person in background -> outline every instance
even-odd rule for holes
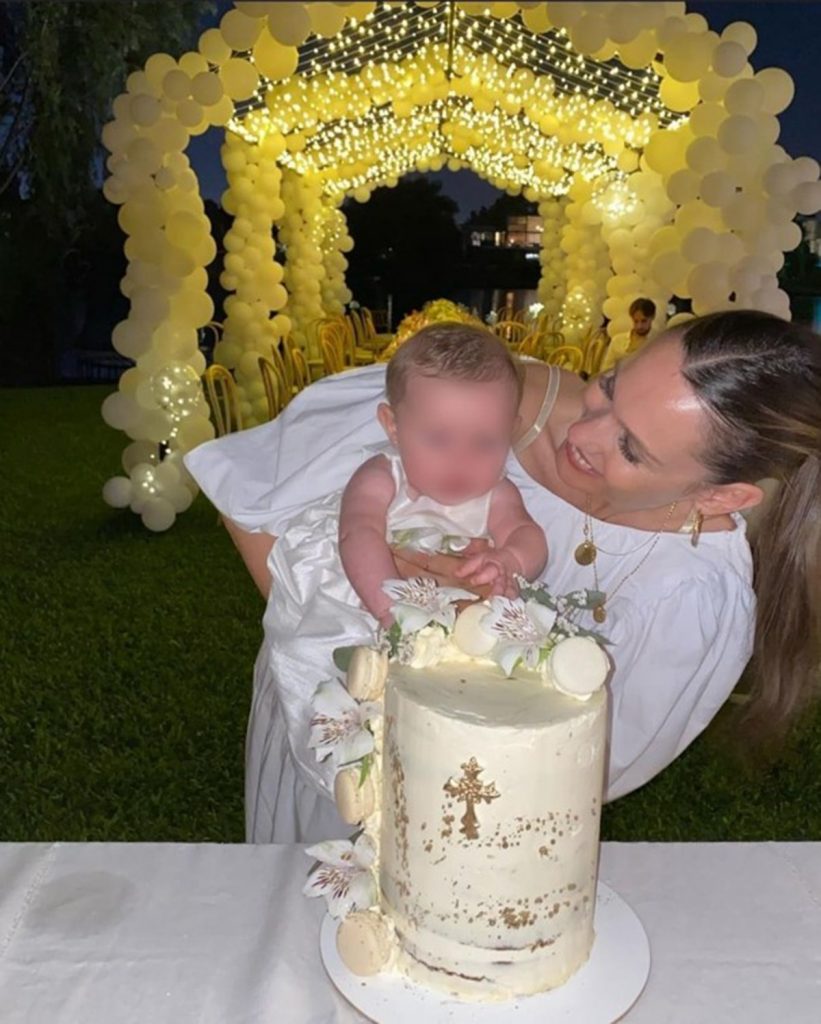
[[[640,297],[634,300],[628,309],[633,324],[630,334],[630,344],[628,352],[636,351],[648,340],[656,314],[656,307],[653,301],[647,298]]]

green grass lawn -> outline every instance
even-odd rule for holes
[[[98,410],[108,388],[74,388],[0,392],[0,509],[3,581],[0,591],[0,765],[4,796],[0,803],[0,840],[241,841],[244,734],[253,662],[261,634],[262,603],[208,502],[201,497],[167,534],[150,534],[131,512],[108,509],[99,495],[104,480],[120,471],[119,457],[126,440],[103,424]],[[821,839],[821,716],[816,716],[767,768],[743,769],[732,751],[732,729],[725,724],[714,727],[654,782],[605,810],[604,838],[635,840]]]

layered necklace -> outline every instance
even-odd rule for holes
[[[588,498],[583,527],[584,539],[575,549],[574,556],[577,563],[583,566],[591,565],[593,569],[594,587],[597,593],[601,594],[600,602],[592,608],[593,619],[598,623],[604,623],[607,617],[606,602],[614,597],[624,584],[637,573],[650,556],[670,521],[679,502],[673,502],[669,507],[664,521],[660,529],[632,551],[622,554],[633,554],[647,547],[646,552],[637,565],[623,577],[609,593],[605,594],[600,591],[597,564],[598,553],[615,554],[596,547],[593,531],[593,521],[590,511],[590,502]]]

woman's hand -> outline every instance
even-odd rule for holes
[[[490,595],[491,587],[487,585],[471,585],[456,575],[457,570],[461,569],[466,559],[483,553],[489,550],[491,544],[486,540],[472,540],[462,553],[457,555],[436,553],[431,554],[414,550],[399,548],[392,549],[395,564],[401,577],[406,579],[416,576],[432,577],[441,586],[455,587],[469,590],[482,599]]]

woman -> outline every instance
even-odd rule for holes
[[[741,311],[709,315],[663,334],[616,369],[586,385],[573,375],[535,363],[527,363],[520,439],[507,467],[531,514],[546,530],[552,555],[543,579],[556,594],[585,586],[606,594],[595,618],[612,643],[611,722],[607,798],[612,800],[641,786],[677,757],[715,716],[752,655],[754,676],[753,713],[777,732],[805,702],[817,667],[819,628],[819,552],[821,533],[821,340],[811,332],[764,313]],[[384,368],[372,367],[321,381],[300,395],[274,423],[204,445],[187,457],[188,468],[223,515],[231,535],[264,597],[271,588],[266,562],[277,533],[294,513],[343,485],[380,436],[374,410],[382,397]],[[290,748],[278,699],[275,649],[265,640],[257,660],[246,764],[247,839],[259,842],[309,841],[346,833],[329,798],[316,786],[311,751]],[[763,478],[775,478],[783,484],[758,531],[755,596],[752,560],[740,512],[761,502]],[[444,575],[451,569],[443,555],[422,568]],[[275,636],[275,624],[266,620],[266,637]],[[420,568],[402,563],[405,574]]]

